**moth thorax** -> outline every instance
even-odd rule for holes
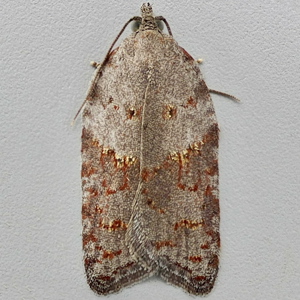
[[[154,30],[158,29],[156,21],[154,17],[152,16],[147,16],[142,19],[142,22],[139,29],[141,31],[150,30]]]

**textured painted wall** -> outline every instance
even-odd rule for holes
[[[299,71],[300,67],[300,6],[298,1],[250,1],[168,1],[152,3],[156,14],[165,16],[170,23],[175,39],[195,58],[203,58],[202,72],[209,87],[233,94],[243,101],[239,104],[216,95],[212,95],[221,129],[220,140],[220,189],[222,249],[219,274],[215,287],[207,299],[296,299],[300,291],[299,185],[300,173]],[[0,248],[0,299],[99,299],[90,290],[85,280],[82,260],[81,237],[80,139],[81,124],[80,117],[72,128],[70,124],[84,98],[93,70],[89,65],[90,60],[101,60],[121,27],[130,17],[139,13],[140,1],[123,2],[115,1],[104,2],[92,0],[83,2],[55,1],[18,1],[6,1],[2,5],[0,43],[1,54],[0,79],[1,176],[0,227],[2,240]],[[109,298],[113,299],[192,299],[188,294],[154,277]],[[129,34],[129,28],[123,37]]]

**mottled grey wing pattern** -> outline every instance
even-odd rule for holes
[[[218,168],[218,127],[212,101],[208,90],[197,65],[189,54],[176,43],[172,36],[162,34],[157,29],[141,31],[128,37],[110,56],[104,67],[96,71],[97,76],[89,93],[83,115],[82,147],[83,229],[83,242],[85,266],[88,282],[93,290],[101,295],[117,291],[121,288],[156,273],[169,282],[182,287],[192,294],[206,294],[212,289],[218,270],[218,261],[220,242],[219,231]]]
[[[114,52],[103,70],[103,74],[96,84],[94,90],[85,107],[83,114],[82,149],[82,178],[83,200],[82,216],[83,220],[83,237],[84,259],[88,283],[95,292],[102,294],[114,292],[127,285],[149,276],[153,273],[151,269],[137,257],[130,254],[128,245],[125,240],[125,236],[132,213],[133,203],[139,180],[140,168],[140,124],[142,116],[143,93],[140,88],[136,88],[137,83],[132,80],[135,76],[134,70],[124,73],[124,63],[130,70],[130,62],[124,60],[124,52],[121,48]]]
[[[183,287],[193,294],[208,293],[213,286],[218,270],[218,258],[220,242],[219,234],[218,163],[218,127],[212,101],[197,64],[170,36],[163,36],[154,30],[141,34],[137,42],[139,51],[136,55],[137,59],[143,57],[148,62],[148,66],[142,73],[148,73],[148,83],[146,88],[143,112],[143,124],[141,132],[141,176],[127,235],[131,253],[137,253],[151,268],[155,268],[167,281]]]

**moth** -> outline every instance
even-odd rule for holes
[[[88,284],[98,294],[113,293],[144,278],[157,274],[170,283],[178,286],[195,295],[209,293],[213,287],[218,271],[220,245],[219,224],[220,212],[219,207],[218,140],[219,130],[210,92],[222,93],[207,88],[197,63],[174,39],[168,22],[162,16],[154,17],[150,3],[144,3],[141,8],[141,17],[133,17],[125,25],[113,43],[102,63],[93,63],[96,70],[88,91],[82,116],[83,121],[82,136],[82,183],[83,199],[82,214],[84,262]],[[114,44],[131,21],[136,21],[138,29],[123,41],[118,48],[113,50]],[[164,34],[161,29],[161,22],[165,23],[169,34]]]

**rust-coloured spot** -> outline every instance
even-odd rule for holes
[[[162,115],[164,119],[168,120],[174,118],[176,118],[177,114],[177,108],[174,106],[170,104],[169,104],[164,107]]]
[[[218,144],[218,133],[219,129],[217,124],[213,124],[210,128],[207,134],[203,137],[202,142],[204,144],[211,144],[211,146],[217,146]]]
[[[91,143],[91,145],[97,148],[101,146],[100,145],[99,141],[95,140],[92,140]]]
[[[187,106],[190,106],[195,108],[197,105],[197,103],[195,99],[191,96],[190,96],[189,100],[187,102]]]
[[[103,228],[109,231],[123,230],[127,229],[128,226],[129,225],[118,219],[113,221],[108,224],[105,224],[103,221],[103,219],[100,219],[99,226],[99,228]]]
[[[111,166],[112,164],[114,168],[114,172],[118,172],[119,176],[123,177],[123,183],[118,187],[114,188],[110,187],[110,186],[105,178],[101,181],[102,186],[106,188],[105,193],[105,195],[109,195],[117,193],[117,191],[122,191],[130,188],[129,183],[128,170],[131,166],[135,164],[137,160],[136,157],[130,156],[120,156],[112,149],[107,148],[103,148],[100,155],[100,163],[103,167],[105,170],[109,165]]]
[[[84,263],[86,267],[91,267],[91,265],[94,265],[96,263],[102,264],[102,261],[93,257],[91,258],[85,258]]]
[[[119,187],[119,190],[122,191],[128,189],[129,189],[129,183],[128,185],[129,181],[128,177],[125,176],[124,178],[124,182],[122,186]]]
[[[114,109],[117,110],[119,110],[119,106],[118,105],[114,105]]]
[[[97,279],[103,281],[110,281],[112,278],[113,277],[107,276],[98,276]]]
[[[210,185],[207,185],[207,187],[205,191],[205,196],[207,197],[212,196],[212,189]]]
[[[93,187],[89,187],[91,188],[87,188],[86,190],[89,194],[88,198],[90,199],[93,198],[97,197],[99,195],[99,191],[95,188]]]
[[[190,96],[186,103],[187,104],[180,105],[185,108],[191,107],[196,108],[197,104],[197,101],[191,96]]]
[[[204,276],[197,276],[193,278],[194,280],[199,281],[205,281],[206,279],[206,277]]]
[[[154,201],[152,199],[148,198],[147,200],[147,204],[150,206],[153,205]]]
[[[87,234],[89,235],[83,235],[83,244],[84,246],[88,244],[90,242],[97,242],[98,240],[98,238],[94,236],[94,234],[92,233]]]
[[[102,150],[100,154],[100,162],[103,167],[105,167],[108,160],[109,161],[114,162],[115,158],[115,151],[111,149],[103,148],[102,149]]]
[[[133,109],[129,109],[128,112],[127,117],[128,119],[132,119],[135,115],[135,110]]]
[[[82,207],[82,218],[85,219],[90,217],[91,216],[90,211],[90,204],[83,204]]]
[[[82,132],[81,138],[87,140],[89,139],[91,134],[90,133],[85,127],[84,129],[83,127]]]
[[[148,197],[147,202],[148,206],[152,209],[158,211],[160,213],[164,214],[165,212],[165,210],[161,208],[156,205],[154,200],[149,198]]]
[[[206,250],[210,248],[208,243],[204,244],[200,246],[201,249],[205,249]]]
[[[218,174],[218,166],[217,161],[214,161],[214,164],[209,168],[208,168],[205,170],[208,175],[213,176]]]
[[[148,194],[149,192],[150,191],[146,188],[144,188],[141,192],[141,194]]]
[[[97,170],[96,169],[92,167],[92,165],[90,161],[88,161],[82,164],[81,177],[89,177],[94,174],[95,174]]]
[[[143,181],[146,182],[148,182],[154,178],[156,174],[158,169],[151,170],[144,168],[143,168],[141,176]]]
[[[102,214],[104,209],[102,208],[98,205],[96,205],[95,208],[95,213],[98,214]]]
[[[185,190],[186,186],[183,184],[179,182],[177,185],[178,188],[180,189]]]
[[[113,253],[108,251],[104,251],[103,253],[103,257],[102,255],[103,259],[108,259],[106,258],[111,259],[114,257]]]
[[[114,252],[112,251],[104,250],[103,253],[102,258],[105,259],[109,259],[111,260],[116,256],[120,255],[122,252],[121,248],[120,250]]]
[[[196,192],[198,190],[198,186],[196,183],[193,187],[189,187],[188,190],[191,192]]]
[[[127,119],[132,120],[137,120],[141,118],[142,107],[141,107],[137,109],[135,108],[130,108],[128,109],[126,114],[127,118]]]
[[[155,245],[156,249],[158,250],[163,247],[173,247],[177,245],[170,240],[168,241],[164,241],[156,242]]]
[[[106,191],[106,195],[111,195],[116,193],[118,191],[108,188]]]
[[[206,230],[206,234],[209,236],[213,236],[214,235],[214,231],[210,230]]]
[[[196,263],[198,263],[202,261],[202,257],[200,256],[190,256],[188,259],[193,262]]]
[[[177,188],[187,191],[192,192],[196,192],[199,190],[199,186],[201,186],[202,179],[200,175],[195,181],[194,184],[187,185],[185,179],[187,174],[189,174],[193,169],[193,161],[195,161],[195,157],[197,158],[202,155],[200,149],[202,145],[201,142],[196,142],[192,144],[187,148],[181,151],[175,152],[170,153],[167,158],[168,163],[176,162],[178,166],[177,177],[178,177],[177,182]]]
[[[195,221],[183,219],[179,221],[180,222],[175,223],[174,228],[174,230],[178,230],[177,229],[182,227],[184,228],[188,228],[194,230],[197,228],[202,226],[203,225],[203,221],[197,222],[199,221]]]

